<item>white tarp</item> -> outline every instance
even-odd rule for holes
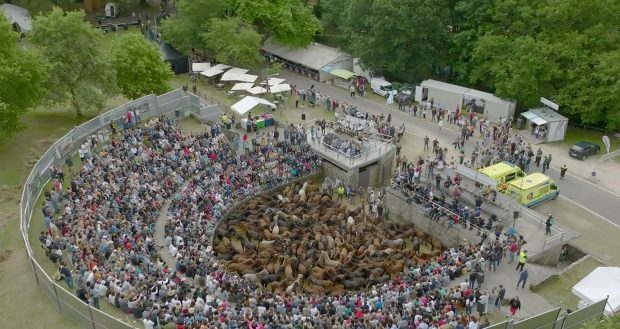
[[[223,64],[218,64],[200,73],[203,75],[209,78],[222,73],[227,69],[231,67],[230,66]]]
[[[274,86],[283,83],[285,80],[286,79],[276,78],[270,78],[267,80],[267,84],[270,86]]]
[[[221,80],[222,81],[244,81],[238,79],[243,76],[248,71],[247,69],[235,68],[231,68],[222,75]]]
[[[572,288],[572,293],[588,304],[592,304],[602,300],[609,296],[605,310],[605,314],[608,315],[620,311],[620,267],[598,267],[589,274]]]
[[[266,90],[265,88],[258,86],[248,89],[247,91],[252,94],[262,94],[267,92],[267,88]],[[251,83],[250,84],[251,86]]]
[[[236,83],[231,89],[231,91],[246,91],[250,90],[253,86],[253,83]]]
[[[232,109],[240,115],[243,115],[252,109],[256,106],[260,104],[266,105],[272,108],[276,108],[275,104],[272,103],[264,99],[256,97],[251,96],[247,96],[242,99],[236,103],[231,106]]]
[[[204,63],[200,62],[202,63],[192,63],[192,66],[191,71],[194,72],[202,72],[207,70],[211,67],[210,63]]]
[[[277,93],[291,90],[291,88],[289,84],[280,84],[270,87],[270,92],[273,93]]]

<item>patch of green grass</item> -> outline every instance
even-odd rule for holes
[[[602,141],[602,136],[609,135],[600,131],[583,129],[584,128],[571,127],[569,126],[567,130],[565,138],[562,143],[569,147],[578,142],[583,141],[587,141],[599,145],[601,148],[601,150],[605,150],[605,147]],[[614,138],[611,135],[610,138]]]
[[[580,299],[571,293],[571,288],[596,268],[603,265],[600,262],[593,258],[589,258],[578,264],[561,275],[555,277],[541,284],[537,287],[536,292],[547,299],[551,303],[558,306],[574,309],[575,310]]]

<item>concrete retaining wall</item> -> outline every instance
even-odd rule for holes
[[[469,241],[477,242],[481,241],[480,237],[476,235],[476,230],[470,231],[461,228],[460,224],[456,225],[449,229],[447,224],[443,219],[438,222],[431,221],[423,215],[423,206],[415,203],[407,204],[405,199],[401,192],[390,188],[386,188],[385,203],[389,210],[390,218],[396,221],[404,223],[411,223],[425,231],[433,237],[438,239],[447,247],[459,246],[466,238]]]

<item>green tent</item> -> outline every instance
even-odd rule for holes
[[[330,74],[344,79],[347,80],[356,75],[356,74],[350,71],[342,69],[334,69],[329,72]]]

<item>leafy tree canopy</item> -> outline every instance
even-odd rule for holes
[[[47,100],[53,103],[63,103],[68,102],[80,115],[83,110],[99,109],[103,108],[106,98],[116,90],[115,71],[103,50],[101,32],[84,20],[85,15],[83,11],[75,11],[64,13],[60,8],[55,8],[44,16],[35,17],[32,30],[30,36],[32,40],[41,50],[42,54],[51,64],[50,78],[47,82],[48,86]]]
[[[37,52],[22,49],[18,42],[19,36],[12,28],[5,16],[0,14],[0,48],[0,92],[0,140],[22,128],[19,118],[28,109],[38,105],[44,92],[44,82],[47,78],[49,67]]]
[[[255,68],[261,63],[262,59],[260,53],[261,39],[261,35],[257,32],[249,25],[243,22],[239,18],[215,19],[210,23],[211,26],[208,32],[204,33],[204,39],[215,54],[216,59],[220,62],[230,63],[250,68]]]
[[[320,22],[314,15],[311,8],[304,5],[298,0],[235,0],[235,14],[243,20],[259,27],[265,39],[272,35],[276,37],[279,42],[286,45],[303,47],[310,43],[317,34],[323,30]]]
[[[447,49],[447,16],[444,8],[445,2],[441,0],[437,1],[415,0],[406,1],[394,0],[345,0],[346,8],[342,14],[341,24],[339,28],[342,32],[346,47],[367,66],[402,81],[416,81],[431,75],[433,66],[441,64]]]
[[[246,60],[252,63],[260,53],[260,47],[256,48],[254,43],[256,34],[260,37],[259,43],[272,36],[276,37],[278,41],[284,44],[294,46],[306,46],[322,29],[321,23],[314,15],[311,8],[303,4],[298,0],[180,0],[177,5],[178,9],[177,15],[163,22],[163,35],[165,39],[183,51],[194,48],[216,52],[216,56],[223,57],[222,49],[232,47],[223,47],[222,43],[231,43],[226,40],[221,41],[205,37],[226,29],[230,29],[234,26],[245,35],[235,39],[239,42],[248,42],[244,45],[237,44],[234,48],[246,54],[248,50],[255,49],[257,53]],[[231,54],[226,58],[233,59]]]
[[[487,10],[488,21],[479,23],[485,27],[477,29],[471,59],[471,65],[465,73],[471,82],[485,85],[501,96],[517,99],[523,107],[537,106],[539,96],[553,98],[559,102],[564,113],[585,123],[605,126],[610,129],[620,128],[618,93],[618,75],[620,68],[618,57],[620,46],[620,21],[616,14],[620,9],[620,2],[612,0],[593,0],[589,1],[569,0],[522,1],[508,0],[497,0]],[[477,23],[470,18],[470,24]]]
[[[152,43],[148,41],[141,35],[132,33],[123,35],[114,44],[110,52],[110,56],[116,72],[116,82],[122,94],[127,98],[134,99],[150,93],[161,94],[170,90],[170,79],[174,76],[169,66],[161,60],[161,55],[159,49]]]
[[[194,48],[203,50],[207,49],[203,36],[204,33],[208,31],[213,18],[224,18],[230,6],[229,0],[179,0],[176,2],[177,14],[171,18],[167,19],[162,22],[162,34],[165,40],[175,45],[177,49],[187,52],[189,49]]]

